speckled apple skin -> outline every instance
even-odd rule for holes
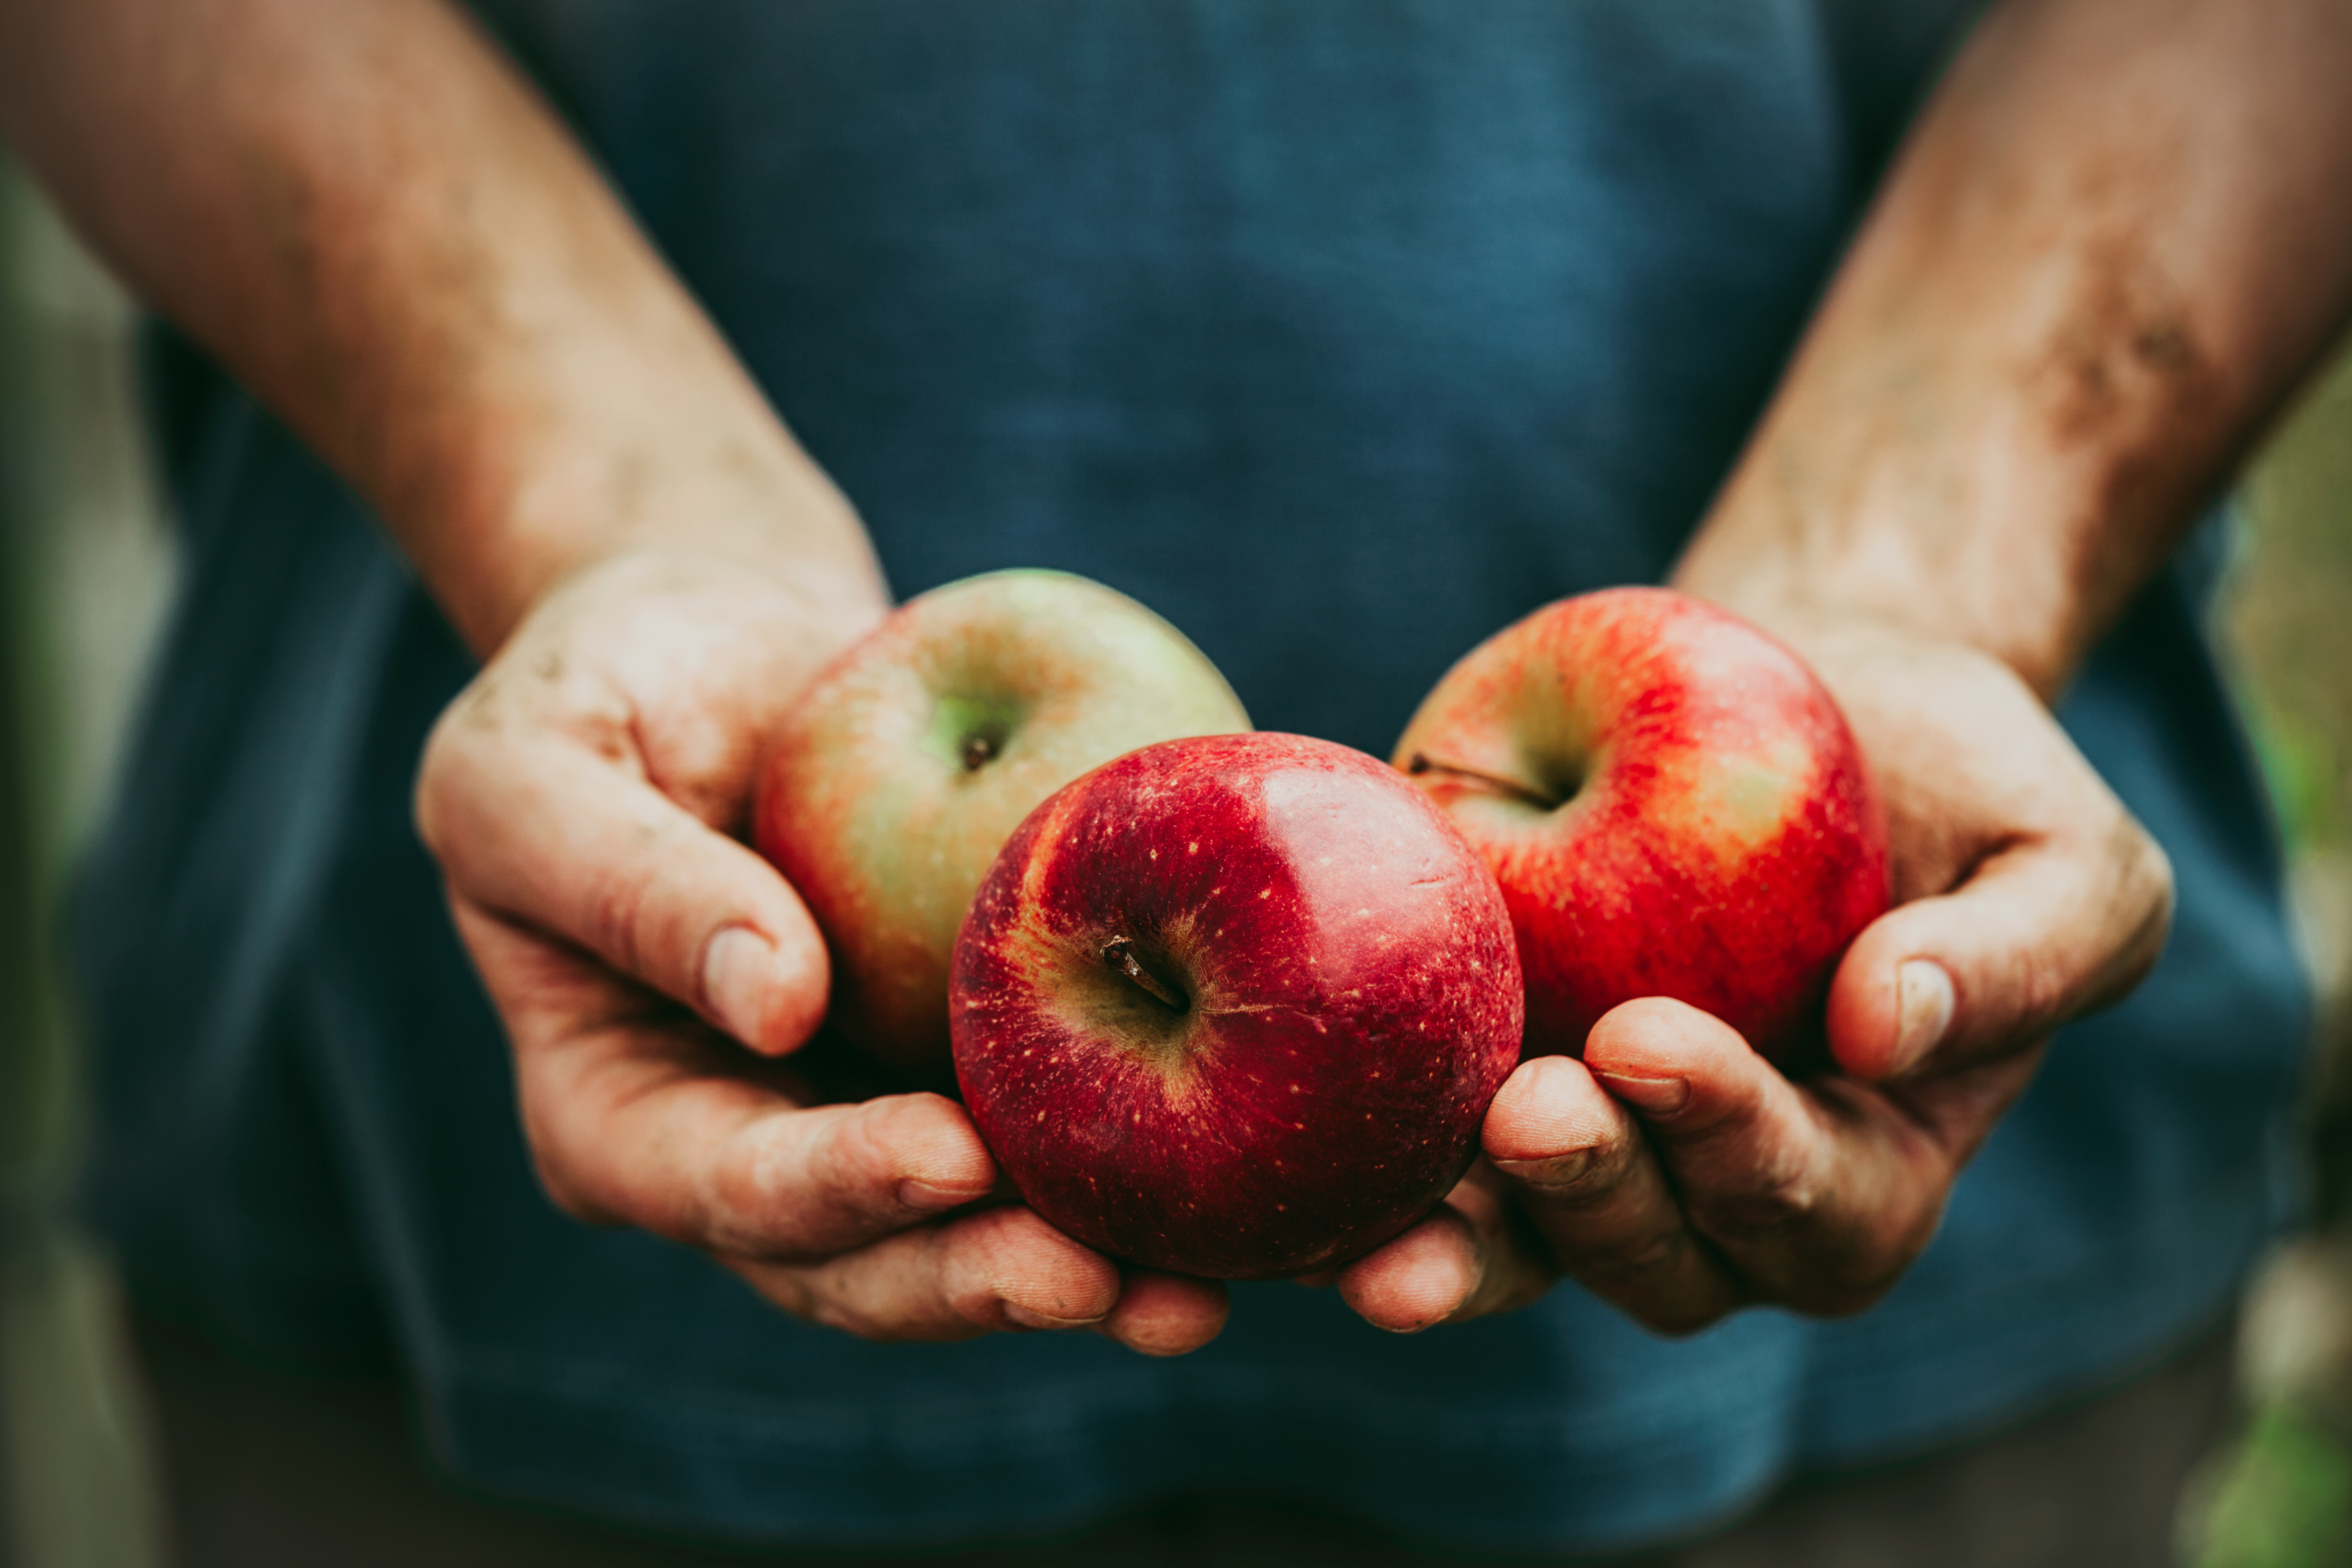
[[[1557,602],[1507,628],[1463,658],[1426,698],[1394,754],[1493,868],[1510,910],[1528,985],[1528,1053],[1580,1053],[1591,1026],[1611,1007],[1636,996],[1670,996],[1716,1014],[1774,1059],[1791,1060],[1817,1043],[1826,984],[1846,946],[1889,902],[1885,818],[1856,743],[1835,701],[1796,655],[1758,628],[1710,605],[1664,589],[1620,587]],[[1471,773],[1564,803],[1547,809]]]
[[[1349,1259],[1395,1235],[1437,1204],[1473,1160],[1484,1111],[1518,1058],[1524,999],[1507,910],[1488,871],[1432,804],[1395,771],[1351,749],[1295,735],[1252,733],[1156,744],[1095,770],[1043,804],[1008,842],[975,898],[956,949],[951,1000],[957,1072],[972,1119],[1014,1186],[1045,1219],[1103,1252],[1157,1268],[1227,1279],[1287,1277]],[[1137,990],[1103,955],[1118,937],[1129,938],[1191,1002],[1179,1015]]]
[[[829,941],[834,984],[826,1026],[908,1084],[945,1088],[951,1079],[947,993],[953,942],[971,899],[998,851],[1026,815],[1061,785],[1109,758],[1155,741],[1249,728],[1248,715],[1213,665],[1177,630],[1141,605],[1098,584],[1065,573],[1019,568],[957,581],[911,599],[822,671],[797,702],[762,761],[753,842],[799,891]],[[959,710],[986,717],[1001,750],[980,769],[966,768],[956,751]]]

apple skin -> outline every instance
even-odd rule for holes
[[[1619,587],[1556,602],[1506,629],[1465,657],[1428,695],[1398,743],[1394,762],[1439,804],[1494,871],[1511,911],[1528,986],[1528,1054],[1578,1053],[1598,1017],[1626,999],[1661,994],[1703,1008],[1738,1029],[1759,1051],[1786,1066],[1818,1053],[1826,984],[1852,938],[1888,906],[1885,818],[1856,743],[1835,701],[1793,652],[1725,610],[1664,589]]]
[[[1524,998],[1507,913],[1491,875],[1439,812],[1396,771],[1354,750],[1302,736],[1258,733],[1156,744],[1100,767],[1051,797],[1013,836],[973,902],[956,951],[952,996],[956,1068],[969,1112],[1006,1176],[1045,1219],[1102,1252],[1162,1269],[1226,1279],[1285,1278],[1348,1260],[1393,1236],[1437,1205],[1475,1157],[1483,1113],[1518,1058]]]
[[[834,986],[826,1029],[909,1083],[946,1085],[950,1075],[947,978],[956,934],[972,895],[1004,841],[1033,808],[1067,782],[1107,760],[1156,741],[1248,729],[1245,710],[1212,663],[1172,626],[1133,600],[1077,575],[1013,569],[951,583],[911,599],[824,668],[804,692],[763,758],[755,806],[754,844],[804,899],[829,943]]]

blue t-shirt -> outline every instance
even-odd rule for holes
[[[159,451],[188,538],[188,582],[113,819],[88,872],[77,930],[98,1071],[89,1202],[138,1283],[284,1360],[389,1359],[412,1379],[441,1458],[478,1486],[689,1531],[794,1542],[907,1544],[1063,1527],[1177,1491],[1283,1499],[1471,1545],[1587,1547],[1653,1538],[1737,1510],[1794,1469],[1888,1458],[1969,1434],[2116,1376],[2217,1319],[2288,1199],[2283,1124],[2305,1026],[2265,816],[2200,634],[2201,569],[2178,561],[2142,593],[2065,701],[2067,729],[2174,858],[2180,911],[2166,960],[2128,1003],[2073,1028],[1960,1184],[1941,1237],[1883,1306],[1835,1324],[1752,1310],[1679,1343],[1653,1337],[1570,1284],[1518,1313],[1402,1340],[1370,1331],[1326,1291],[1242,1287],[1225,1335],[1197,1356],[1153,1363],[1087,1336],[882,1348],[793,1322],[694,1253],[561,1218],[532,1184],[498,1026],[454,939],[406,805],[421,739],[469,664],[352,498],[215,371],[159,334],[148,379]],[[863,510],[899,593],[1009,563],[1067,567],[1133,593],[1190,632],[1262,722],[1384,752],[1420,696],[1454,657],[1545,600],[1665,572],[1758,415],[1895,131],[1956,26],[1953,0],[747,0],[741,4],[511,0],[490,14],[795,429]]]

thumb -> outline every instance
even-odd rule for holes
[[[823,938],[802,900],[775,870],[748,847],[711,828],[627,767],[561,732],[470,729],[446,718],[427,746],[415,795],[418,828],[457,892],[478,906],[583,947],[618,972],[691,1006],[707,1020],[756,1050],[780,1056],[804,1044],[824,1017],[830,967]]]
[[[1840,1066],[1859,1078],[1883,1079],[1954,1068],[2020,1050],[2074,1017],[2120,997],[2152,968],[2162,950],[2172,907],[2171,867],[2160,848],[2118,805],[2096,831],[2039,836],[2013,842],[1980,862],[1954,890],[1899,906],[1865,929],[1849,948],[1832,980],[1826,1014],[1831,1047]]]

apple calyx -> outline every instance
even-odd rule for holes
[[[1490,773],[1433,759],[1425,752],[1416,751],[1409,757],[1405,771],[1412,775],[1441,774],[1485,787],[1544,812],[1551,812],[1572,802],[1581,787],[1581,778],[1574,782],[1564,795],[1555,797]]]
[[[1105,963],[1164,1005],[1181,1014],[1190,1010],[1190,1002],[1180,990],[1145,966],[1136,954],[1132,939],[1119,935],[1108,942],[1100,952]]]
[[[960,749],[960,756],[966,773],[977,772],[999,753],[1000,744],[995,739],[986,734],[973,733],[964,737]]]

